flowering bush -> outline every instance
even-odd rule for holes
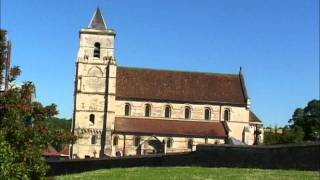
[[[64,131],[52,130],[47,127],[41,122],[57,114],[58,112],[55,103],[45,107],[41,103],[32,101],[35,93],[35,88],[32,82],[26,82],[20,87],[12,87],[4,92],[0,92],[0,179],[41,179],[45,177],[48,167],[41,153],[50,145],[53,145],[57,147],[62,147],[62,144],[68,144],[74,142],[76,138],[72,133]],[[9,77],[6,80],[12,83],[21,72],[18,67],[14,67],[11,72]],[[0,66],[2,67],[0,73],[2,75],[5,68],[3,68],[5,62],[3,59],[4,43],[0,43]],[[4,40],[2,30],[1,32],[1,41]],[[0,88],[3,84],[2,78],[0,82]]]

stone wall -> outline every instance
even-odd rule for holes
[[[110,168],[123,167],[154,166],[192,166],[215,167],[230,167],[251,168],[274,169],[285,169],[308,170],[320,170],[320,143],[313,144],[303,144],[283,145],[261,146],[242,146],[220,145],[198,145],[196,151],[187,153],[171,154],[166,155],[162,154],[143,156],[132,156],[104,159],[93,159],[71,160],[63,160],[47,161],[51,168],[47,175],[52,176],[66,174],[76,173],[93,170]]]
[[[201,145],[197,146],[197,161],[199,161],[201,166],[216,167],[230,167],[253,168],[281,169],[318,170],[320,169],[320,143],[315,144],[303,144],[275,145],[253,146],[244,146],[222,145],[218,145],[214,146],[210,145]]]

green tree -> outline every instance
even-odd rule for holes
[[[304,133],[304,140],[319,140],[320,126],[320,100],[314,100],[316,99],[309,101],[305,108],[297,108],[294,112],[292,119],[289,120],[289,124],[290,123],[292,128],[294,128],[301,127]]]
[[[69,138],[73,136],[72,135],[70,131],[71,129],[71,119],[67,119],[55,117],[50,116],[52,117],[48,117],[41,121],[38,121],[37,124],[40,124],[48,128],[49,132],[53,133],[50,145],[52,145],[57,151],[61,151],[63,149],[64,145],[69,143]]]
[[[299,143],[303,142],[304,134],[303,129],[301,127],[297,127],[289,128],[287,127],[283,129],[283,134],[281,134],[280,138],[280,142],[281,144],[294,143]]]
[[[54,117],[48,117],[50,118],[46,118],[43,122],[43,124],[49,128],[49,129],[53,130],[57,130],[70,131],[71,129],[71,119],[62,118]]]
[[[264,132],[264,144],[281,144],[296,143],[300,143],[303,141],[304,133],[301,127],[294,127],[292,128],[287,126],[282,129],[282,132],[278,132],[276,127],[273,130],[267,131]]]
[[[0,179],[39,179],[44,178],[48,168],[46,164],[45,160],[42,156],[42,152],[51,144],[55,144],[71,143],[75,141],[75,137],[69,132],[68,133],[56,130],[51,130],[42,123],[46,119],[52,117],[58,113],[55,103],[44,107],[41,103],[33,101],[33,96],[35,93],[35,88],[32,82],[26,82],[20,87],[12,87],[4,92],[0,92]],[[5,56],[3,55],[6,51],[4,33],[6,31],[1,31],[0,55],[0,65],[3,66]],[[18,67],[14,67],[10,73],[9,81],[12,83],[20,73],[20,69]],[[4,68],[2,68],[0,73],[3,74]],[[0,86],[4,83],[1,81]]]
[[[279,144],[281,141],[280,142],[281,136],[282,135],[275,132],[269,131],[268,132],[264,132],[264,144]]]

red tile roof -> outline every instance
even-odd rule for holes
[[[45,156],[52,156],[50,157],[55,156],[60,156],[60,155],[56,150],[54,147],[50,146],[48,148],[43,151],[42,155]]]
[[[205,103],[219,103],[245,105],[246,103],[246,92],[243,78],[241,74],[218,74],[208,73],[186,72],[176,71],[160,70],[144,69],[136,68],[118,67],[117,70],[116,95],[117,99],[125,99],[152,100],[193,102]]]
[[[61,156],[69,156],[69,152],[70,152],[69,148],[69,144],[65,144],[67,145],[63,145],[63,147],[61,151],[59,152]]]
[[[140,118],[134,118],[116,117],[114,127],[116,133],[135,133],[155,135],[170,135],[177,136],[210,137],[226,137],[226,131],[224,127],[223,123],[219,122],[187,121],[171,120],[162,119]]]
[[[250,110],[249,117],[249,122],[256,123],[261,123],[261,120],[251,111]]]
[[[56,157],[62,156],[66,157],[64,156],[69,156],[69,145],[63,145],[63,149],[59,152],[52,146],[49,146],[47,149],[43,150],[43,151],[42,155],[45,156],[49,156],[53,157],[57,156]]]

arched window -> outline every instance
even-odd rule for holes
[[[229,121],[230,119],[230,110],[229,109],[225,109],[224,114],[224,121]]]
[[[205,120],[210,120],[211,118],[211,112],[210,108],[205,108],[205,114],[204,112]]]
[[[185,119],[190,119],[191,117],[191,111],[190,107],[185,107]]]
[[[126,116],[130,116],[131,107],[130,104],[126,103],[125,106],[125,113],[124,111],[125,115]]]
[[[114,136],[113,141],[113,145],[115,146],[119,145],[118,144],[119,137],[118,136]]]
[[[95,115],[94,114],[90,114],[89,117],[89,119],[90,125],[94,125],[95,121]]]
[[[136,147],[140,145],[141,137],[138,136],[134,138],[134,146],[136,146]]]
[[[172,138],[168,138],[167,141],[167,148],[171,148],[173,145],[173,139]]]
[[[165,108],[165,118],[170,118],[171,116],[171,108],[168,104]]]
[[[145,117],[150,117],[151,113],[151,108],[150,104],[146,104],[145,109]]]
[[[188,145],[188,149],[192,149],[193,145],[193,141],[194,140],[190,139],[188,141],[187,147]]]
[[[100,43],[96,42],[94,45],[94,57],[100,58]]]
[[[96,137],[97,139],[96,135],[93,135],[91,138],[91,144],[96,144]]]

